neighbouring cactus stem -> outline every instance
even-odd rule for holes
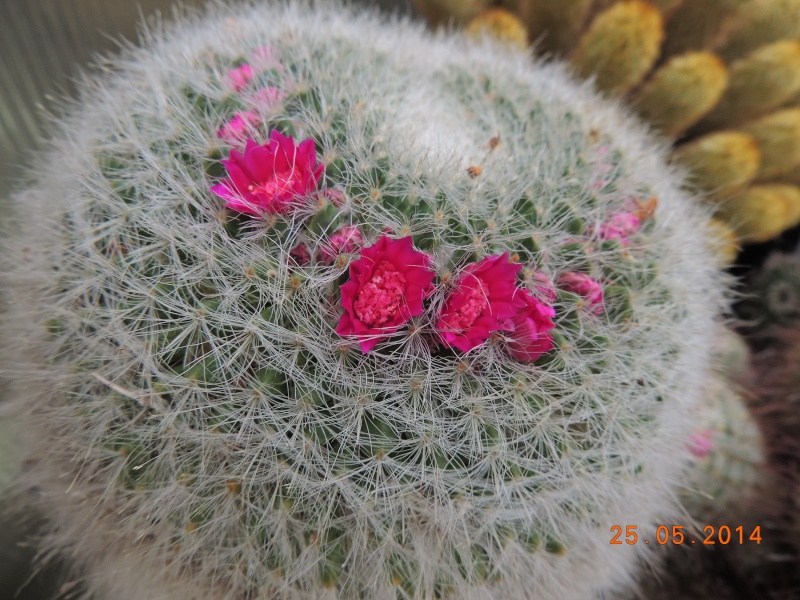
[[[633,99],[632,103],[636,111],[646,120],[669,136],[675,137],[705,116],[719,101],[728,83],[728,74],[724,63],[715,55],[709,52],[694,52],[673,57],[655,72]]]
[[[710,221],[711,235],[711,243],[718,257],[718,263],[721,268],[727,268],[733,264],[737,256],[740,249],[740,244],[735,231],[726,222],[716,218]]]
[[[660,10],[667,20],[688,0],[650,0],[652,4]]]
[[[528,45],[528,34],[525,26],[516,15],[507,10],[499,8],[494,8],[483,12],[466,25],[465,31],[468,35],[478,38],[487,35],[512,48],[525,49]]]
[[[411,0],[416,9],[425,17],[432,26],[446,25],[453,22],[461,24],[465,23],[474,18],[483,11],[489,8],[492,3],[492,0]]]
[[[529,38],[542,53],[566,54],[575,45],[575,41],[584,27],[592,9],[593,0],[519,0],[519,12],[520,18],[527,28]]]
[[[659,55],[663,36],[663,19],[658,9],[646,2],[630,1],[617,4],[598,15],[581,38],[571,57],[579,75],[583,77],[595,76],[598,88],[609,95],[620,96],[639,84],[655,63]]]
[[[686,0],[673,13],[667,24],[666,31],[666,40],[664,46],[664,56],[669,57],[687,52],[714,48],[723,40],[726,33],[731,28],[732,20],[738,8],[752,0]]]
[[[742,57],[752,52],[761,46],[782,40],[791,40],[800,38],[800,0],[751,0],[738,10],[732,20],[732,29],[720,51],[723,58],[728,62]]]
[[[712,128],[735,126],[766,113],[786,103],[800,91],[800,41],[780,41],[759,48],[748,55],[732,63],[729,67],[729,84],[718,105],[698,127],[704,132]]]
[[[682,146],[673,151],[672,160],[687,167],[690,171],[689,182],[692,186],[706,193],[711,201],[717,201],[727,198],[741,190],[755,178],[760,164],[760,151],[757,143],[752,137],[743,133],[723,131],[709,134]]]
[[[800,188],[794,185],[782,184],[765,184],[752,186],[720,204],[718,210],[718,216],[733,227],[743,243],[755,243],[767,241],[800,222]]]
[[[794,171],[800,164],[800,108],[791,108],[774,113],[742,126],[741,130],[752,137],[758,143],[761,154],[761,162],[756,179],[765,180],[776,178]]]

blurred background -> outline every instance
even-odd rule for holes
[[[75,83],[81,72],[91,72],[94,57],[116,52],[123,40],[135,42],[142,23],[154,19],[171,20],[177,7],[196,8],[206,5],[205,0],[10,0],[0,0],[0,207],[5,206],[10,193],[21,182],[23,166],[30,162],[31,154],[47,137],[45,112],[58,114],[75,91]],[[14,513],[0,502],[0,600],[52,600],[74,597],[79,592],[56,560],[47,567],[37,567],[35,541],[30,539],[40,521],[38,515]],[[4,487],[19,467],[12,459],[13,427],[0,411],[0,490]],[[387,12],[412,13],[407,0],[356,0],[356,5],[376,6]],[[0,382],[0,399],[4,387]]]

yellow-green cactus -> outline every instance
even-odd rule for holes
[[[528,30],[530,40],[536,43],[538,48],[544,52],[553,52],[559,54],[564,54],[573,46],[577,37],[583,28],[589,16],[594,0],[519,0],[519,13]]]
[[[726,198],[739,191],[754,179],[758,171],[760,163],[760,151],[757,143],[752,137],[740,132],[716,132],[705,136],[682,146],[673,152],[673,161],[690,168],[690,182],[699,190],[706,193],[711,200],[718,200]]]
[[[511,47],[523,49],[528,46],[528,37],[526,28],[519,18],[509,11],[501,8],[493,8],[483,12],[468,23],[464,30],[467,34],[477,38],[484,36],[489,36]]]
[[[773,178],[787,174],[800,165],[800,108],[791,108],[774,113],[750,123],[742,128],[744,132],[752,136],[759,145],[761,152],[761,163],[757,176],[761,180]]]
[[[663,32],[663,19],[659,10],[647,2],[632,1],[619,3],[598,15],[580,41],[572,56],[572,60],[578,73],[584,77],[595,76],[598,88],[611,95],[623,95],[640,82],[650,70],[659,56]]]
[[[752,186],[721,204],[718,213],[724,220],[734,226],[737,234],[742,241],[750,243],[763,242],[768,240],[800,222],[800,188],[794,185],[780,184],[768,184]]]
[[[659,69],[655,73],[644,85],[633,101],[634,107],[641,116],[667,135],[676,136],[694,124],[707,114],[717,103],[725,90],[728,80],[727,68],[717,56],[709,52],[693,52],[682,55],[675,56]]]
[[[776,41],[796,39],[800,38],[800,0],[753,0],[745,5],[738,11],[734,20],[736,26],[721,51],[723,56],[727,60],[732,60],[748,54],[759,47]]]
[[[664,55],[670,56],[688,51],[712,48],[718,44],[721,36],[730,20],[739,8],[751,0],[689,0],[681,4],[670,19],[666,29],[666,39],[664,47]]]
[[[760,48],[733,63],[729,67],[729,85],[717,107],[701,125],[704,130],[725,126],[736,125],[764,114],[782,105],[794,97],[800,90],[800,41],[778,41]]]

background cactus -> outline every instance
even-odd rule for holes
[[[523,0],[518,7],[504,6],[518,14],[538,52],[569,57],[580,75],[593,78],[600,89],[611,96],[625,97],[642,118],[667,135],[678,140],[677,162],[695,153],[709,136],[714,143],[733,142],[732,133],[748,140],[729,148],[717,148],[712,156],[684,163],[691,169],[700,164],[695,180],[698,190],[712,200],[719,216],[741,235],[740,243],[766,242],[798,223],[791,212],[763,206],[775,196],[768,190],[758,189],[724,207],[718,202],[745,189],[757,178],[760,183],[796,186],[800,181],[794,146],[796,139],[792,114],[783,109],[794,107],[800,84],[800,30],[798,26],[799,0],[709,0],[644,2],[636,0],[584,0],[557,2],[550,0]],[[735,173],[735,181],[704,181],[709,168],[716,174]],[[796,191],[782,187],[781,202]],[[742,171],[742,160],[755,163]],[[757,152],[739,153],[748,145]],[[692,145],[691,152],[683,151],[681,145]]]
[[[609,552],[609,525],[626,522],[645,527],[675,515],[674,492],[688,457],[685,439],[711,363],[707,343],[723,300],[722,281],[713,266],[706,213],[683,195],[659,152],[624,116],[566,77],[559,66],[530,66],[525,57],[444,37],[435,41],[408,24],[385,25],[342,9],[262,5],[188,21],[164,34],[151,30],[147,49],[129,51],[105,80],[85,83],[80,103],[34,168],[36,183],[16,198],[17,219],[7,246],[9,313],[3,323],[4,349],[20,402],[30,409],[31,461],[23,476],[54,523],[49,547],[72,555],[84,566],[89,590],[116,598],[511,597],[582,598],[626,584],[646,547],[626,546]],[[534,364],[515,361],[502,331],[467,354],[441,347],[435,318],[467,265],[502,255],[523,267],[517,293],[538,294],[554,303],[556,348]],[[429,255],[437,277],[425,311],[369,353],[336,332],[343,283],[353,276],[351,266],[383,236],[413,240],[416,251]],[[314,142],[325,171],[319,186],[290,211],[251,216],[228,209],[211,190],[226,174],[221,161],[248,136],[263,145],[275,132]],[[363,249],[349,248],[327,261],[334,236],[344,227],[359,227]],[[585,299],[580,288],[541,291],[542,280],[568,281],[595,285]]]

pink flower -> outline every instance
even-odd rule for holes
[[[469,264],[456,282],[456,290],[448,297],[440,314],[436,327],[447,345],[466,352],[480,345],[490,336],[491,332],[510,328],[509,320],[524,306],[524,301],[516,285],[516,277],[523,266],[509,262],[507,252],[502,255],[488,257],[477,263]]]
[[[534,291],[534,294],[539,298],[548,304],[552,304],[556,299],[557,295],[557,291],[549,277],[540,271],[535,271],[532,275]]]
[[[603,289],[601,284],[587,275],[575,272],[569,272],[561,275],[558,280],[558,285],[565,290],[576,294],[580,296],[588,303],[590,311],[594,314],[598,315],[603,313],[604,309],[603,305],[604,299]]]
[[[513,358],[521,362],[534,362],[553,347],[553,338],[549,333],[555,326],[552,320],[555,315],[554,308],[543,303],[527,290],[519,290],[519,295],[524,302],[524,306],[518,310],[512,318],[513,328],[508,345],[508,349]]]
[[[260,120],[259,116],[251,112],[244,111],[242,112],[237,112],[234,117],[225,123],[217,132],[218,137],[232,144],[239,142],[246,138],[251,129],[259,124]]]
[[[285,99],[286,93],[282,90],[278,88],[270,86],[271,87],[261,88],[254,93],[252,98],[254,107],[264,111],[268,111],[276,107],[279,103]]]
[[[286,137],[273,129],[268,143],[262,146],[251,139],[247,140],[244,154],[232,149],[229,159],[223,162],[230,177],[210,188],[212,192],[226,200],[228,208],[256,216],[266,213],[287,213],[303,198],[316,188],[322,176],[323,165],[317,163],[314,139],[308,139],[296,146],[292,137]]]
[[[305,244],[301,243],[290,250],[289,254],[291,259],[299,266],[304,266],[310,263],[310,255],[307,248]]]
[[[275,68],[281,72],[285,70],[275,57],[272,49],[266,45],[258,48],[252,53],[251,60],[254,66],[260,70],[265,70],[269,68]]]
[[[628,236],[636,233],[639,229],[641,225],[641,221],[639,217],[632,213],[628,212],[618,212],[611,216],[609,220],[601,225],[599,235],[600,239],[616,240],[626,247],[629,243]]]
[[[335,207],[342,207],[346,199],[345,194],[341,191],[337,189],[333,188],[327,188],[322,191],[323,197],[330,201]],[[384,228],[384,233],[388,233],[387,232]]]
[[[383,236],[373,245],[362,250],[361,257],[350,264],[349,271],[350,280],[341,287],[341,303],[344,311],[335,331],[341,336],[359,336],[362,351],[366,353],[372,350],[377,343],[393,334],[412,318],[424,313],[423,300],[433,292],[432,282],[435,275],[430,266],[431,259],[428,255],[414,250],[411,236],[396,240]]]
[[[252,81],[253,77],[252,69],[249,64],[245,64],[230,70],[226,75],[226,83],[235,91],[240,92]]]
[[[694,433],[690,436],[689,445],[689,449],[693,456],[697,458],[703,458],[709,454],[714,449],[715,445],[713,440],[714,434],[714,430],[708,429],[703,431]]]
[[[332,264],[338,255],[342,253],[351,253],[361,246],[363,240],[361,230],[355,226],[343,226],[330,237],[327,243],[321,247],[320,251],[321,257],[320,261],[324,264]]]

